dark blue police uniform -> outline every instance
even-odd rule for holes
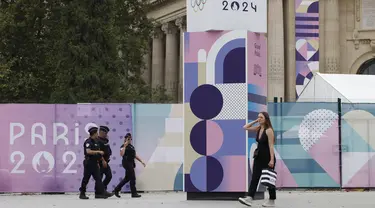
[[[122,159],[122,165],[126,171],[125,176],[121,181],[114,189],[114,193],[117,197],[121,197],[118,195],[122,188],[126,183],[130,182],[130,188],[132,196],[133,197],[139,197],[142,195],[137,194],[136,185],[136,177],[134,167],[135,169],[135,163],[136,151],[133,145],[129,144],[125,148],[125,152]],[[126,138],[128,136],[132,137],[131,136],[131,134],[127,134]],[[123,146],[122,144],[121,149],[124,148],[124,144]]]
[[[80,189],[80,199],[90,199],[85,195],[86,191],[86,187],[92,175],[95,181],[95,198],[107,198],[112,196],[114,194],[111,194],[105,191],[104,188],[103,184],[101,180],[100,173],[99,161],[101,160],[102,156],[99,154],[92,155],[87,153],[88,148],[90,150],[96,151],[100,150],[100,144],[99,144],[97,139],[93,138],[96,136],[98,128],[97,127],[93,127],[89,129],[90,137],[85,141],[83,146],[85,158],[83,162],[84,171],[83,174],[84,175],[82,181]]]
[[[104,167],[101,161],[100,164],[100,169],[102,180],[105,175],[105,179],[103,180],[103,184],[106,191],[107,189],[107,187],[110,182],[112,178],[112,173],[111,168],[109,164],[111,155],[112,155],[112,151],[110,147],[109,140],[108,138],[103,138],[99,136],[100,147],[103,151],[104,153],[103,157],[107,164],[107,167]],[[99,131],[103,131],[103,132],[107,133],[111,130],[106,126],[100,126],[99,129]]]

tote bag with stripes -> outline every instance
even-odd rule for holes
[[[276,171],[273,170],[269,168],[265,169],[263,169],[262,172],[261,176],[260,181],[261,184],[270,188],[275,188],[276,186],[277,175]]]

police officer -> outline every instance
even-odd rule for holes
[[[136,182],[136,177],[134,169],[135,167],[135,161],[133,160],[137,159],[144,167],[146,165],[145,164],[137,155],[134,147],[131,143],[132,139],[131,133],[127,133],[125,137],[124,143],[121,147],[120,154],[122,157],[122,164],[126,171],[126,175],[125,176],[122,180],[115,188],[113,192],[114,193],[116,197],[120,198],[121,197],[119,193],[124,185],[128,182],[130,182],[131,196],[134,198],[138,198],[142,196],[137,193],[137,192],[135,184]]]
[[[105,176],[105,180],[104,178],[103,183],[105,190],[107,190],[107,187],[110,182],[112,178],[112,174],[111,169],[109,165],[110,159],[111,154],[112,156],[112,151],[110,147],[108,136],[108,132],[111,130],[106,126],[100,126],[99,129],[99,139],[101,146],[101,151],[102,149],[104,153],[102,158],[103,158],[100,164],[101,177],[103,178],[104,174]]]
[[[87,185],[91,176],[93,176],[95,183],[95,198],[103,198],[105,199],[109,197],[113,196],[113,194],[106,192],[104,188],[103,184],[101,180],[100,173],[99,161],[102,160],[102,156],[104,152],[100,150],[100,146],[98,142],[98,127],[91,127],[88,132],[89,132],[90,136],[89,138],[85,140],[84,145],[84,151],[85,159],[83,163],[84,167],[84,174],[81,185],[80,189],[80,194],[79,199],[89,199],[85,194]]]

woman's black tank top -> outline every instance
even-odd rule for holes
[[[258,155],[257,159],[264,162],[268,164],[270,160],[270,150],[269,146],[268,137],[266,133],[267,128],[266,130],[265,128],[260,136],[259,137],[260,132],[260,128],[257,132],[257,135],[256,140],[258,143],[258,148],[257,146],[258,151]]]

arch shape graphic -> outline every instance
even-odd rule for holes
[[[231,31],[224,34],[219,38],[218,38],[212,46],[207,55],[206,70],[206,83],[209,84],[215,84],[215,65],[217,56],[219,52],[223,47],[225,45],[229,42],[233,40],[238,39],[247,38],[247,31],[243,30],[239,30],[235,31]]]
[[[215,63],[215,83],[218,84],[223,84],[225,79],[224,76],[226,72],[226,70],[224,66],[226,57],[234,50],[237,49],[242,48],[246,50],[246,43],[246,39],[242,38],[240,39],[235,39],[228,42],[221,48],[217,55]],[[246,74],[246,62],[245,65],[244,73]],[[245,52],[245,57],[246,55],[246,51]]]

